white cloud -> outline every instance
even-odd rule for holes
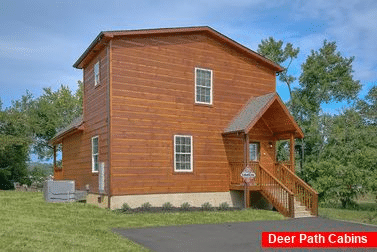
[[[377,29],[376,25],[377,15],[377,2],[373,1],[334,1],[321,0],[317,1],[309,1],[301,5],[296,5],[298,19],[321,19],[325,22],[327,27],[324,32],[325,38],[336,41],[340,52],[347,57],[351,56],[355,56],[355,61],[354,66],[356,78],[367,81],[377,78]]]

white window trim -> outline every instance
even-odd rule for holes
[[[94,156],[97,155],[95,156],[99,157],[99,140],[98,136],[95,136],[91,138],[91,151],[92,167],[92,173],[98,173],[98,171],[95,171],[94,168],[95,167],[94,164]],[[95,155],[93,152],[93,140],[96,139],[97,139],[97,152]],[[97,161],[99,165],[98,157],[97,160]]]
[[[94,86],[96,86],[100,84],[100,62],[99,60],[94,64],[93,68],[94,76]],[[96,69],[98,66],[98,73],[96,74]],[[97,74],[98,76],[98,82],[96,76]]]
[[[190,135],[174,135],[174,172],[193,172],[193,137]],[[190,165],[191,169],[189,170],[177,170],[176,167],[176,137],[190,137],[191,141],[190,152]]]
[[[195,67],[195,103],[197,104],[201,104],[212,105],[213,101],[213,71],[210,69],[199,68]],[[204,102],[197,101],[197,70],[210,71],[211,75],[210,88],[210,103]]]

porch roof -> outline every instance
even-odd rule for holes
[[[224,131],[225,134],[240,132],[247,134],[259,120],[262,120],[265,125],[274,137],[278,139],[287,139],[291,133],[294,133],[296,138],[303,138],[304,134],[290,113],[278,94],[274,92],[261,96],[251,98],[234,119],[230,123]]]
[[[78,117],[72,120],[72,121],[69,125],[57,132],[53,138],[48,142],[53,145],[54,145],[61,142],[64,137],[74,133],[77,131],[79,131],[83,130],[83,117],[82,115]]]

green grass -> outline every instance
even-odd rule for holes
[[[377,225],[377,204],[375,200],[375,195],[366,195],[356,201],[357,205],[352,209],[341,209],[340,204],[336,204],[331,207],[323,207],[319,208],[319,215],[323,217],[331,219],[351,221],[356,222],[370,224]]]
[[[280,220],[285,218],[276,212],[259,210],[249,210],[222,212],[203,212],[123,214],[81,203],[45,203],[41,193],[6,191],[0,191],[0,251],[7,251],[123,251],[146,251],[146,249],[134,243],[111,232],[111,228],[129,228],[192,224],[200,224],[265,220]]]

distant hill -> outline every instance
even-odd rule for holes
[[[27,167],[29,172],[33,170],[36,167],[38,167],[45,171],[48,175],[53,175],[53,164],[51,163],[47,163],[33,162],[29,162]]]

